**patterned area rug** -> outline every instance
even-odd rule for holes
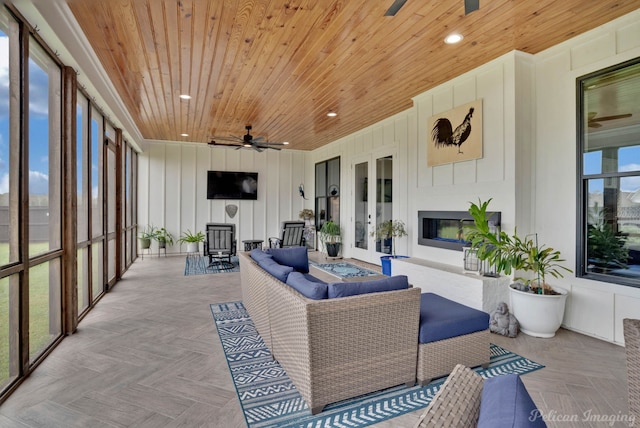
[[[378,276],[382,274],[347,262],[329,263],[321,263],[309,262],[315,267],[335,276],[342,278],[367,277],[368,276]]]
[[[365,427],[427,406],[446,378],[441,378],[423,387],[415,386],[408,388],[403,385],[336,403],[326,406],[321,414],[313,415],[282,367],[271,358],[269,351],[255,329],[254,325],[241,302],[211,304],[211,310],[227,360],[246,421],[249,428],[338,427]],[[475,369],[485,378],[511,373],[523,374],[540,369],[544,366],[492,344],[490,366],[486,369]]]
[[[185,276],[190,275],[195,275],[230,272],[239,272],[239,262],[236,256],[231,256],[231,264],[225,260],[221,261],[214,258],[212,263],[210,266],[208,257],[197,255],[188,255],[186,258],[184,274]]]

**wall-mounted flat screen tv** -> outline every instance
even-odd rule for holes
[[[253,200],[257,200],[258,190],[258,173],[254,172],[211,171],[208,171],[207,178],[207,199],[230,199]]]

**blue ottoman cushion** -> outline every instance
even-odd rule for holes
[[[480,406],[480,414],[477,427],[481,428],[520,427],[546,427],[546,424],[520,378],[517,374],[509,374],[490,378],[484,381]]]
[[[259,266],[263,268],[267,272],[286,284],[288,275],[294,270],[292,267],[279,264],[275,260],[271,259],[265,259],[258,262]]]
[[[398,275],[382,279],[358,282],[346,282],[330,283],[328,286],[328,298],[334,298],[345,297],[363,294],[378,292],[400,290],[408,288],[408,279],[406,275]]]
[[[433,293],[421,293],[420,318],[419,343],[428,343],[485,330],[489,328],[489,314],[485,312],[463,305]]]
[[[287,284],[308,298],[316,300],[327,299],[327,284],[315,278],[310,275],[306,275],[299,272],[290,272],[287,278],[286,284]],[[315,279],[313,281],[309,278]]]
[[[309,267],[307,247],[303,246],[294,246],[296,247],[278,248],[270,248],[266,250],[266,253],[271,255],[274,260],[280,264],[292,267],[298,272],[307,273],[309,272]]]

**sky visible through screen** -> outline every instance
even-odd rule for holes
[[[47,195],[49,178],[48,139],[48,76],[33,60],[29,59],[30,100],[29,105],[29,132],[31,142],[29,146],[29,192],[33,195]],[[9,190],[9,45],[9,40],[5,33],[0,30],[0,194],[6,194]]]

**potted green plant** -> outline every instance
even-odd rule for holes
[[[516,277],[516,282],[510,285],[511,308],[520,325],[521,331],[527,334],[538,337],[553,337],[563,321],[565,303],[568,291],[558,287],[551,287],[545,280],[549,276],[556,278],[563,277],[562,271],[573,272],[560,264],[566,260],[561,258],[561,252],[538,243],[536,234],[528,235],[523,238],[517,235],[517,231],[510,235],[503,231],[494,231],[489,226],[490,215],[487,215],[487,207],[490,200],[476,204],[472,203],[468,211],[474,220],[474,227],[465,229],[465,238],[470,242],[471,248],[476,250],[478,259],[487,261],[493,265],[498,273],[509,275],[517,270],[525,275]]]
[[[188,253],[195,253],[199,252],[199,243],[205,241],[205,235],[199,231],[195,233],[191,232],[189,229],[185,232],[183,232],[178,240],[179,243],[184,243],[188,245],[186,249]]]
[[[150,224],[146,225],[144,229],[140,231],[138,236],[141,250],[148,249],[150,248],[151,242],[155,238],[158,231],[156,227]]]
[[[311,209],[305,208],[299,212],[299,217],[300,219],[304,219],[306,221],[310,220],[314,218],[314,211]]]
[[[168,245],[173,245],[174,243],[174,238],[172,234],[163,227],[158,229],[157,230],[155,234],[154,239],[158,241],[158,244],[160,249],[164,248]]]
[[[327,220],[329,221],[324,222],[319,232],[319,239],[323,244],[329,257],[337,257],[339,253],[340,249],[341,241],[341,230],[340,226],[331,220]]]
[[[611,269],[628,269],[629,250],[625,245],[628,237],[619,232],[615,231],[612,225],[606,221],[604,209],[599,209],[597,205],[594,207],[595,213],[590,218],[590,223],[588,227],[587,252],[588,261],[590,270],[597,272],[605,272]]]
[[[397,256],[396,251],[396,238],[407,236],[406,228],[404,222],[400,220],[389,220],[378,224],[375,230],[371,232],[371,236],[383,241],[386,240],[391,240],[391,246],[392,256],[381,256],[382,273],[388,276],[391,276],[391,258],[403,258],[408,256]]]

